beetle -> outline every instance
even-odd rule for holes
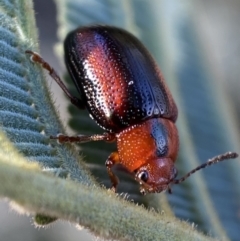
[[[166,84],[163,76],[155,61],[149,52],[137,38],[125,30],[116,27],[99,25],[79,28],[69,33],[64,41],[65,63],[69,73],[81,98],[72,95],[55,71],[41,56],[27,49],[26,53],[31,55],[32,61],[42,65],[59,85],[74,105],[81,109],[86,108],[89,112],[91,118],[106,131],[102,135],[80,136],[68,136],[60,134],[56,136],[51,136],[50,139],[56,139],[61,143],[69,142],[106,141],[117,141],[117,151],[110,154],[106,162],[106,168],[112,184],[112,188],[115,192],[118,183],[118,179],[112,170],[113,165],[120,164],[133,174],[140,185],[140,192],[144,194],[158,192],[165,190],[171,193],[170,185],[180,183],[193,173],[200,169],[222,160],[237,157],[237,153],[231,152],[218,156],[188,173],[180,179],[176,179],[177,171],[174,165],[178,153],[179,145],[178,131],[175,124],[178,114],[177,106]]]

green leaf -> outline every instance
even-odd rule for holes
[[[0,77],[0,122],[3,130],[19,150],[22,153],[31,161],[38,161],[43,167],[60,175],[66,171],[71,178],[87,184],[96,184],[86,170],[83,164],[80,170],[79,165],[80,161],[76,161],[77,155],[73,152],[71,147],[58,146],[54,143],[49,143],[49,135],[54,135],[64,131],[61,125],[51,102],[48,89],[44,78],[42,69],[38,66],[36,66],[30,61],[29,56],[26,56],[25,51],[29,49],[38,51],[36,27],[32,9],[32,1],[6,1],[1,4],[1,23],[0,32],[1,36],[0,47]],[[63,162],[64,158],[69,161]]]
[[[182,221],[180,221],[166,215],[147,210],[128,201],[123,199],[121,196],[117,196],[109,190],[92,187],[71,181],[67,181],[42,172],[36,164],[27,162],[23,159],[5,139],[4,135],[0,132],[0,146],[1,150],[11,153],[11,157],[0,153],[0,182],[5,184],[0,186],[0,194],[15,200],[29,211],[40,213],[42,217],[45,215],[59,218],[83,225],[87,227],[97,235],[105,238],[123,240],[154,240],[161,239],[166,240],[169,238],[172,240],[213,240],[195,231],[193,227]]]

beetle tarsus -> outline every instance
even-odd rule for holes
[[[30,50],[26,50],[25,52],[26,54],[30,54],[30,58],[32,62],[40,64],[41,66],[49,72],[49,74],[56,82],[64,92],[70,100],[72,104],[81,109],[84,109],[85,107],[85,106],[82,101],[82,100],[72,95],[57,73],[54,69],[54,68],[49,65],[39,54]]]
[[[112,190],[115,192],[116,192],[117,186],[119,182],[119,180],[117,176],[113,173],[112,168],[113,166],[119,162],[119,157],[117,152],[113,152],[108,158],[106,162],[105,163],[109,177],[111,181],[112,186],[111,189]]]

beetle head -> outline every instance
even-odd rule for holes
[[[140,191],[142,194],[151,193],[159,193],[165,190],[168,190],[171,194],[170,183],[176,178],[177,174],[177,170],[174,165],[172,160],[169,158],[160,158],[151,161],[143,165],[138,169],[135,172],[135,178],[140,184]]]

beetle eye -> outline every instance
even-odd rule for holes
[[[147,182],[148,178],[148,173],[145,169],[144,171],[142,171],[137,175],[138,179],[142,180],[143,182]]]

